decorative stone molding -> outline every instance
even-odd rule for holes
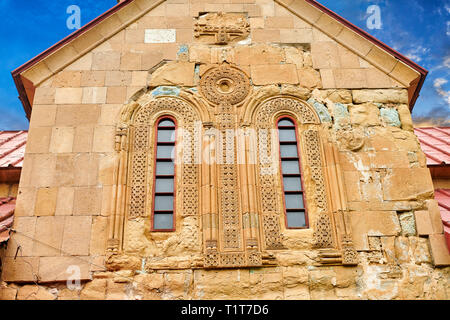
[[[212,44],[223,45],[244,39],[248,37],[250,33],[250,25],[245,15],[246,14],[234,13],[226,13],[221,12],[217,13],[209,13],[199,17],[194,27],[194,36],[198,41]]]
[[[245,73],[238,69],[227,64],[224,64],[219,67],[213,68],[207,71],[202,77],[200,83],[200,90],[204,97],[211,103],[217,105],[235,105],[242,102],[247,97],[250,92],[250,82]]]

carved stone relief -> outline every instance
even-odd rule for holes
[[[211,44],[224,45],[233,42],[239,41],[247,38],[250,33],[250,25],[245,14],[237,13],[223,13],[209,13],[199,17],[194,27],[194,36],[198,41]]]

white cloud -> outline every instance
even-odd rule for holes
[[[435,78],[434,85],[436,87],[440,87],[438,88],[443,87],[441,86],[445,84],[449,82],[445,79],[441,78],[437,78],[436,80]]]
[[[447,91],[442,88],[442,86],[448,83],[448,80],[447,80],[443,78],[436,78],[434,82],[434,87],[439,95],[444,99],[449,106],[450,108],[450,91]]]
[[[419,45],[419,46],[409,50],[405,55],[412,60],[418,62],[422,61],[425,57],[430,51],[430,49],[428,48],[423,47]]]

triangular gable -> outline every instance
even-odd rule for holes
[[[34,92],[35,88],[49,78],[63,69],[155,8],[166,1],[164,0],[122,0],[114,7],[20,67],[12,72],[15,83],[27,117],[30,119]],[[332,39],[345,47],[387,74],[409,89],[410,108],[412,109],[419,95],[420,90],[427,74],[426,70],[407,58],[314,0],[274,0],[274,2],[282,6],[324,33]]]

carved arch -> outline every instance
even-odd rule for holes
[[[125,219],[135,219],[148,216],[152,199],[150,195],[153,184],[148,181],[153,175],[153,146],[154,125],[157,119],[163,115],[169,115],[177,119],[178,125],[182,130],[178,131],[178,139],[184,142],[184,147],[176,152],[182,152],[178,168],[181,174],[177,182],[183,186],[177,190],[177,205],[181,206],[181,216],[193,216],[198,214],[199,186],[199,161],[194,157],[201,154],[195,149],[200,147],[200,141],[196,141],[201,136],[202,122],[210,121],[208,111],[199,103],[188,100],[183,97],[167,96],[154,97],[150,94],[146,94],[123,108],[116,135],[116,162],[115,183],[111,194],[112,208],[109,230],[108,254],[116,254],[121,252]]]
[[[244,115],[244,123],[254,125],[260,133],[258,138],[258,157],[261,162],[257,173],[259,182],[258,188],[260,203],[260,209],[265,249],[283,249],[280,222],[280,200],[276,193],[279,175],[278,162],[278,155],[275,151],[276,145],[273,134],[261,134],[276,129],[276,119],[283,115],[288,115],[296,119],[299,127],[303,127],[300,139],[304,155],[303,164],[308,166],[311,177],[314,182],[314,194],[315,208],[317,208],[315,223],[313,227],[314,231],[314,247],[325,250],[344,249],[337,263],[353,264],[355,259],[347,259],[355,254],[352,248],[350,231],[346,227],[341,240],[343,244],[339,244],[334,212],[340,212],[331,200],[330,194],[332,179],[339,180],[340,172],[335,172],[337,159],[332,144],[322,140],[320,136],[320,119],[314,108],[294,95],[278,95],[264,99],[255,99],[247,105]],[[342,205],[346,201],[342,191],[332,197],[337,197]],[[277,158],[267,159],[267,154]],[[326,253],[323,261],[327,261],[328,257]],[[336,253],[332,251],[331,256],[336,257]],[[340,182],[335,181],[335,185]]]
[[[294,118],[299,125],[306,124],[320,124],[320,119],[312,107],[293,96],[286,95],[272,97],[263,101],[252,110],[245,112],[248,116],[252,115],[250,122],[255,125],[259,133],[259,140],[258,157],[261,161],[258,174],[260,183],[259,194],[261,201],[261,209],[264,238],[266,249],[277,249],[282,248],[280,221],[279,217],[280,205],[277,195],[278,163],[275,143],[273,135],[268,133],[275,129],[276,119],[283,115],[288,115]],[[325,192],[320,146],[317,129],[310,129],[303,133],[301,140],[306,148],[307,157],[306,161],[311,168],[314,181],[316,185],[315,196],[316,204],[320,211],[319,218],[328,228],[324,230],[322,224],[315,226],[315,237],[316,245],[320,247],[332,247],[334,243],[331,227],[331,218],[325,215],[327,211],[327,196]],[[267,155],[271,155],[272,159],[267,159]]]

